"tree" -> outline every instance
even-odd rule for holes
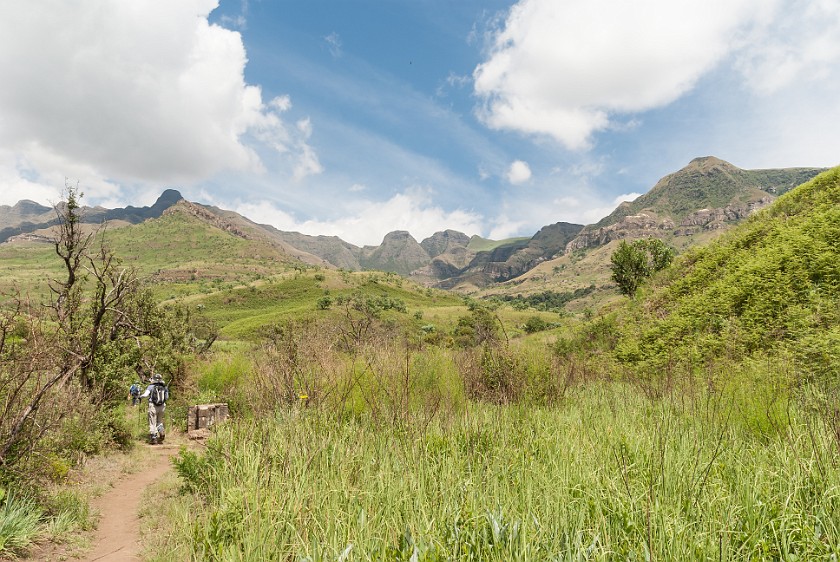
[[[104,231],[83,232],[79,187],[65,186],[65,201],[55,206],[58,219],[54,247],[64,266],[62,277],[50,280],[51,297],[47,303],[32,302],[29,297],[20,293],[0,296],[0,468],[5,469],[25,456],[37,451],[39,444],[67,418],[83,416],[85,411],[102,412],[123,399],[128,379],[135,379],[143,369],[152,370],[164,362],[171,368],[177,366],[184,354],[206,349],[215,338],[215,328],[193,318],[181,307],[159,308],[133,270],[122,266],[118,258],[105,242]]]
[[[612,278],[618,285],[621,292],[630,297],[634,296],[641,283],[652,274],[665,268],[673,261],[674,251],[659,238],[636,240],[630,243],[622,240],[616,250],[611,257]]]

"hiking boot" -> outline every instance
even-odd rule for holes
[[[158,443],[161,444],[163,443],[165,436],[165,434],[161,433],[160,433],[158,437]]]
[[[150,435],[149,439],[149,443],[150,445],[154,445],[158,444],[158,436],[154,435]]]

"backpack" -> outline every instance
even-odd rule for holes
[[[169,396],[169,392],[167,387],[161,383],[155,383],[149,395],[149,400],[153,405],[157,406],[164,405]]]

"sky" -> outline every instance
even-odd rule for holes
[[[0,206],[26,199],[55,204],[65,184],[78,185],[88,206],[151,205],[165,188],[178,189],[188,200],[229,209],[282,230],[337,236],[356,245],[377,245],[390,230],[408,230],[418,241],[446,228],[494,239],[533,235],[540,227],[562,221],[590,225],[697,157],[714,155],[745,169],[840,165],[840,2],[833,0],[281,0],[139,0],[128,2],[35,0],[0,3]]]

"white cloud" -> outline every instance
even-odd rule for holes
[[[413,189],[397,194],[385,201],[362,201],[354,203],[352,208],[340,218],[333,220],[310,219],[300,220],[268,201],[241,203],[234,207],[236,211],[257,222],[270,224],[283,231],[296,231],[311,235],[333,235],[357,245],[379,245],[387,233],[397,230],[407,230],[418,242],[438,231],[452,229],[471,234],[482,232],[482,218],[474,213],[458,209],[447,211],[434,204],[428,190]]]
[[[300,134],[300,137],[297,142],[297,148],[298,158],[294,168],[293,177],[296,180],[300,180],[308,176],[323,173],[323,168],[315,151],[307,142],[312,134],[312,125],[310,119],[306,118],[298,121],[295,126]]]
[[[512,219],[506,215],[500,215],[494,222],[494,226],[492,227],[488,236],[492,240],[502,240],[518,236],[524,228],[529,224],[524,221]]]
[[[288,130],[278,115],[292,105],[287,97],[279,97],[264,105],[260,88],[244,81],[246,54],[240,34],[208,22],[209,13],[217,6],[217,0],[183,0],[176,2],[120,2],[103,4],[94,0],[71,3],[3,3],[0,7],[0,107],[0,144],[15,154],[14,162],[27,161],[38,184],[53,184],[56,177],[79,179],[84,184],[116,185],[199,181],[226,169],[251,173],[262,171],[261,161],[250,141],[266,142],[274,150],[299,152],[303,171],[310,174],[317,170],[315,151],[305,141],[310,131]],[[9,194],[18,182],[10,178],[0,188]],[[27,171],[17,167],[18,177]],[[11,166],[8,159],[0,165]]]
[[[617,206],[618,205],[623,202],[632,202],[643,194],[633,192],[635,193],[622,194],[618,196],[613,200],[613,204]]]
[[[840,3],[832,0],[789,0],[776,4],[779,9],[757,23],[743,48],[738,55],[736,65],[743,73],[752,89],[762,94],[771,94],[787,86],[795,84],[801,86],[812,81],[823,81],[837,75],[837,67],[840,62]]]
[[[293,171],[293,178],[298,181],[308,176],[323,173],[323,167],[320,162],[316,153],[309,145],[303,144]]]
[[[531,179],[532,175],[531,169],[527,162],[520,160],[514,160],[509,167],[506,176],[507,180],[512,184],[517,185],[524,183]]]
[[[643,111],[670,103],[692,88],[700,77],[712,68],[731,51],[744,25],[753,22],[773,4],[762,0],[641,0],[635,3],[616,0],[583,0],[560,2],[553,0],[522,0],[510,10],[505,22],[493,35],[487,59],[474,70],[475,92],[484,100],[478,115],[489,127],[552,137],[571,149],[587,148],[592,133],[612,126],[611,115]]]
[[[232,16],[228,15],[221,16],[220,20],[223,24],[238,30],[243,30],[247,29],[247,18],[249,5],[247,0],[241,0],[240,7],[240,13]]]
[[[323,38],[327,44],[328,49],[333,57],[339,58],[343,55],[342,46],[342,42],[341,38],[338,33],[334,32]]]
[[[284,112],[289,110],[292,106],[291,100],[288,95],[274,97],[269,103],[270,106],[279,112]]]

